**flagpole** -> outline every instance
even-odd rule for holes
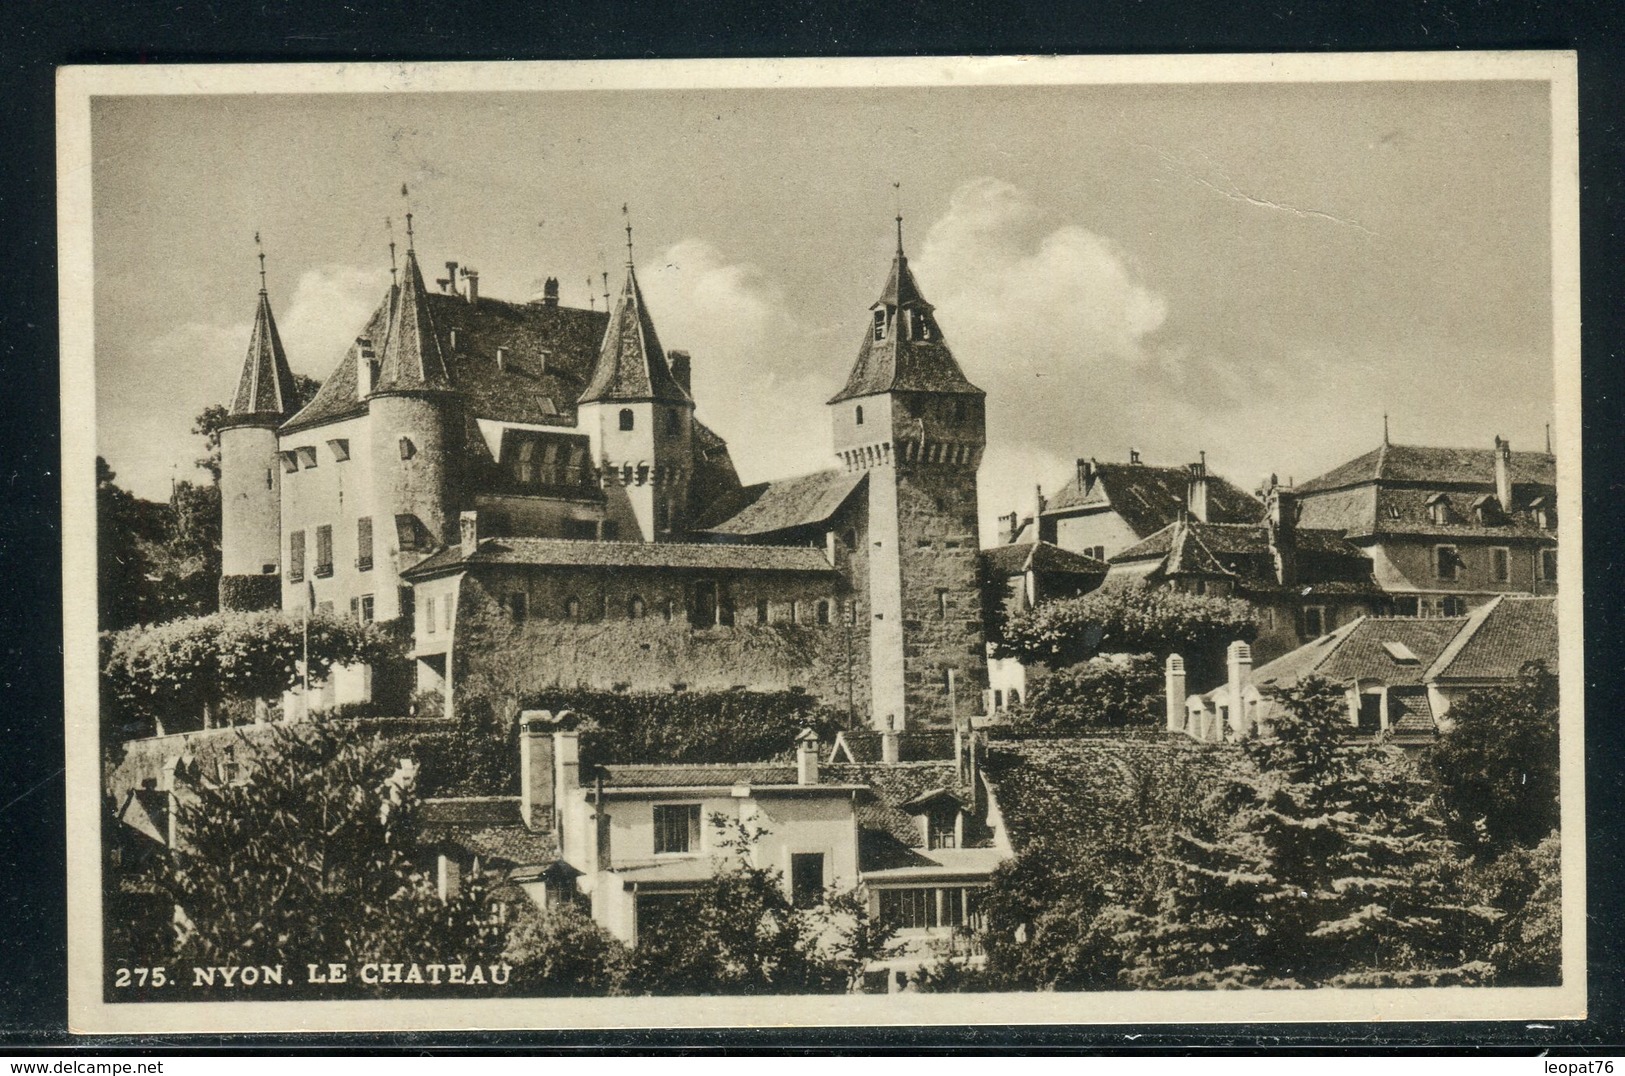
[[[302,627],[303,643],[303,667],[302,671],[303,687],[302,695],[303,703],[303,720],[308,722],[310,718],[309,694],[310,688],[309,665],[309,622],[315,599],[314,585],[307,582],[307,600],[303,609],[304,614]]]

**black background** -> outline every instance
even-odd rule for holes
[[[1616,671],[1622,661],[1619,569],[1625,500],[1620,464],[1625,432],[1621,271],[1625,101],[1625,3],[1459,0],[1407,3],[1222,0],[1151,0],[1063,5],[1053,0],[794,4],[490,2],[464,11],[455,0],[421,3],[149,0],[54,4],[25,0],[7,6],[0,30],[0,586],[0,1042],[0,1051],[182,1052],[236,1050],[471,1051],[524,1048],[558,1051],[1148,1051],[1181,1053],[1387,1051],[1614,1053],[1625,1040],[1625,960],[1620,891],[1625,885],[1625,705]],[[1532,1027],[1521,1023],[873,1029],[754,1032],[626,1032],[439,1035],[73,1039],[66,1034],[65,857],[64,820],[53,77],[61,63],[556,59],[753,56],[1392,51],[1486,49],[1577,49],[1580,71],[1588,802],[1589,1020]]]

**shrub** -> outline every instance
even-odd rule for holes
[[[512,992],[533,996],[611,995],[625,992],[631,965],[631,951],[576,904],[560,904],[543,912],[526,900],[519,904],[518,920],[511,926],[503,959],[512,966]]]
[[[1058,734],[1072,733],[1084,728],[1155,724],[1160,719],[1163,687],[1159,661],[1149,654],[1099,657],[1061,669],[1036,681],[1023,707],[1016,712],[1012,723],[1019,728]]]

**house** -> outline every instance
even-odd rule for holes
[[[1129,581],[1177,588],[1188,593],[1246,599],[1259,611],[1260,631],[1252,646],[1262,660],[1273,658],[1354,618],[1379,611],[1384,595],[1373,578],[1371,558],[1335,530],[1303,526],[1295,491],[1274,482],[1266,495],[1266,515],[1262,522],[1206,523],[1193,518],[1178,520],[1111,558],[1108,584]]]
[[[963,375],[903,253],[899,220],[897,249],[883,291],[865,313],[859,350],[844,387],[831,400],[833,466],[815,474],[742,488],[724,440],[698,419],[688,353],[664,348],[629,258],[620,295],[608,312],[562,307],[554,280],[532,302],[514,303],[480,294],[477,270],[450,261],[437,291],[426,288],[410,228],[404,269],[308,405],[296,407],[291,372],[263,286],[237,392],[222,432],[223,608],[272,607],[410,626],[411,658],[403,668],[342,667],[321,687],[317,707],[367,699],[402,705],[410,690],[440,692],[448,714],[471,689],[506,699],[559,682],[595,687],[802,687],[880,727],[951,722],[956,708],[979,708],[987,676],[978,570],[976,474],[985,440],[984,394]]]
[[[1298,487],[1301,526],[1339,530],[1372,558],[1374,577],[1388,597],[1386,610],[1400,616],[1460,616],[1500,594],[1555,595],[1557,576],[1556,458],[1549,452],[1513,452],[1508,441],[1497,436],[1491,449],[1446,448],[1389,444],[1385,436],[1382,445]]]
[[[990,636],[996,637],[1006,618],[1030,611],[1045,601],[1081,596],[1097,588],[1107,576],[1108,564],[1091,556],[1066,550],[1048,542],[1034,539],[984,550],[981,555],[984,602],[984,620]],[[988,664],[989,694],[985,707],[987,714],[1005,713],[1027,696],[1029,668],[1019,659],[994,657],[990,643]]]
[[[1137,450],[1131,449],[1128,463],[1078,458],[1074,476],[1047,500],[1040,492],[1034,516],[1037,521],[1035,538],[1104,561],[1184,518],[1204,523],[1256,524],[1264,510],[1257,498],[1219,476],[1208,474],[1205,459],[1180,468],[1144,464]]]
[[[1166,659],[1166,729],[1209,742],[1244,738],[1266,729],[1279,704],[1270,693],[1315,675],[1345,687],[1351,734],[1386,737],[1403,747],[1423,747],[1449,725],[1448,713],[1453,703],[1470,690],[1513,684],[1527,662],[1540,661],[1556,669],[1558,645],[1555,598],[1500,594],[1465,617],[1362,617],[1255,669],[1249,645],[1237,641],[1228,648],[1226,683],[1202,694],[1186,694],[1184,661],[1176,654]]]

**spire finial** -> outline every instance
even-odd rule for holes
[[[254,232],[254,240],[257,250],[257,255],[259,262],[259,272],[261,279],[261,295],[266,294],[266,280],[265,257],[262,245],[260,231]]]
[[[1384,411],[1383,418],[1383,443],[1385,446],[1390,444],[1389,423],[1389,415]]]
[[[593,282],[589,274],[587,280],[589,303],[589,310],[595,310],[596,297],[593,293]]]
[[[1549,422],[1545,424],[1545,436],[1546,454],[1552,455],[1552,446],[1551,423]]]
[[[624,228],[627,238],[626,243],[628,255],[626,264],[630,268],[633,264],[633,250],[632,227],[629,214],[629,204],[623,202],[622,211],[625,222]]]
[[[610,306],[610,294],[608,280],[608,274],[607,270],[602,270],[601,275],[604,289],[603,294],[607,311]]]
[[[904,256],[902,226],[903,216],[901,208],[900,181],[894,181],[892,185],[894,190],[895,215],[897,239],[897,248],[896,252],[899,257]]]
[[[405,214],[407,237],[408,241],[407,245],[409,253],[415,253],[413,225],[413,213],[411,209],[411,205],[408,185],[403,182],[401,189],[401,196],[406,202],[407,210]]]
[[[389,236],[389,246],[391,265],[392,288],[397,285],[396,243],[394,238],[392,218],[386,217],[386,231]]]

